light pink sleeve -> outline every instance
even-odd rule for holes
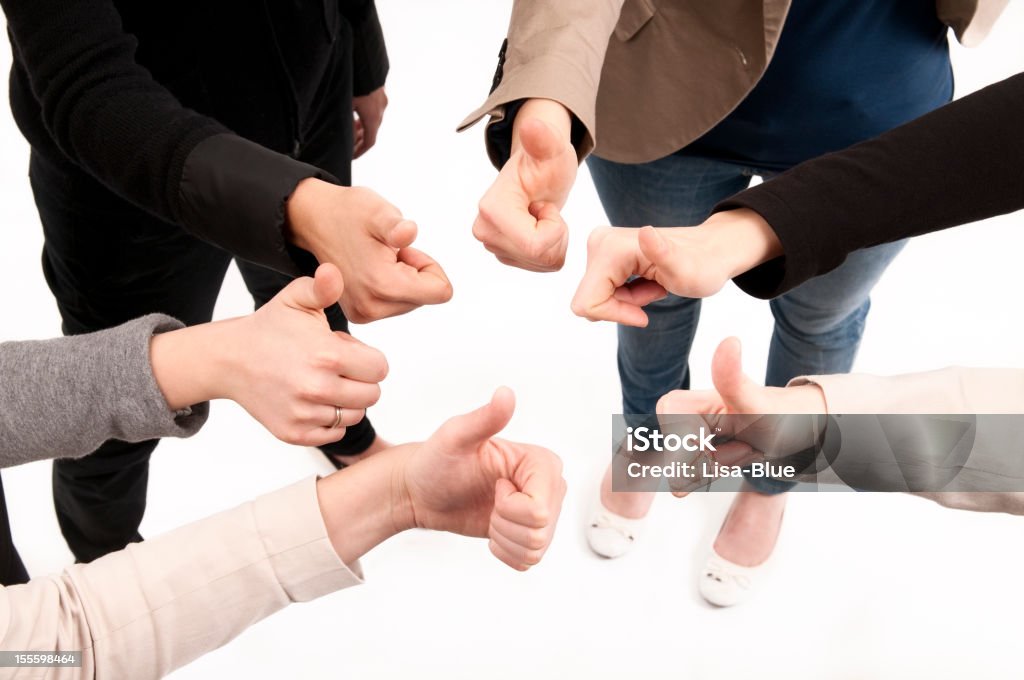
[[[858,374],[798,377],[790,385],[816,384],[823,390],[829,414],[875,413],[942,414],[976,413],[981,414],[1009,414],[1024,413],[1024,369],[968,368],[951,367],[928,372],[883,377]],[[916,494],[950,508],[983,512],[1001,512],[1024,516],[1024,492],[923,492]]]
[[[52,669],[42,677],[39,669],[20,669],[25,675],[14,674],[16,669],[0,669],[0,677],[93,678],[158,678],[233,639],[249,626],[293,602],[307,601],[362,582],[359,566],[347,567],[332,548],[319,508],[314,477],[235,508],[101,558],[90,564],[72,566],[59,575],[34,579],[29,583],[0,590],[0,649],[44,651],[84,650],[82,668]]]
[[[789,385],[816,384],[823,390],[829,413],[917,413],[921,414],[986,413],[1024,413],[1024,369],[1015,369],[952,367],[928,372],[883,377],[860,374],[813,376],[800,377],[791,381]]]

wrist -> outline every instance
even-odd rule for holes
[[[539,119],[551,127],[560,140],[564,140],[567,145],[571,145],[572,139],[572,116],[567,108],[557,101],[548,99],[529,99],[520,107],[513,125],[511,149],[513,153],[520,148],[519,128],[522,121],[532,118]]]
[[[218,398],[231,398],[229,383],[232,376],[238,372],[233,366],[239,353],[231,339],[231,330],[239,320],[227,320],[199,325],[153,336],[150,341],[150,359],[154,378],[170,409],[175,411]]]
[[[355,465],[321,479],[317,483],[318,500],[329,538],[340,559],[347,564],[351,564],[377,545],[400,532],[415,526],[411,505],[402,478],[404,474],[404,462],[412,447],[405,445],[383,451]]]
[[[313,177],[309,177],[302,180],[298,183],[285,205],[285,235],[287,240],[296,246],[313,253],[318,239],[317,234],[318,214],[324,192],[336,186]]]
[[[730,279],[740,275],[759,265],[782,255],[782,247],[773,229],[759,213],[746,208],[741,208],[713,214],[705,223],[696,228],[707,230],[712,243],[716,261],[722,262]]]

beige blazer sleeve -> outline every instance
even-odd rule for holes
[[[161,677],[231,640],[248,627],[293,602],[307,601],[361,582],[358,563],[351,570],[340,561],[329,540],[317,500],[315,481],[313,477],[230,510],[104,557],[92,563],[72,566],[59,575],[34,579],[29,583],[0,590],[0,650],[83,651],[82,668],[0,669],[0,677],[61,679],[100,678],[142,680]]]
[[[581,159],[593,149],[596,130],[596,102],[601,73],[609,40],[617,24],[624,0],[516,0],[512,10],[506,50],[495,77],[495,88],[485,102],[468,116],[458,127],[461,132],[489,114],[493,123],[503,120],[506,104],[520,99],[541,98],[558,101],[580,120],[587,132],[578,150]]]
[[[885,377],[855,374],[799,377],[791,381],[789,385],[816,384],[823,390],[829,414],[875,413],[942,414],[947,413],[1009,414],[1024,413],[1024,369],[962,368],[952,367],[928,372]],[[1024,493],[956,492],[916,493],[948,507],[965,510],[1024,514]]]
[[[829,413],[918,413],[922,414],[961,413],[1024,413],[1024,369],[972,368],[952,367],[928,372],[884,377],[858,374],[797,377],[789,385],[817,384],[824,392]]]

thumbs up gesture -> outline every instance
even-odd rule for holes
[[[406,313],[420,306],[445,303],[452,298],[452,286],[440,265],[424,252],[412,247],[418,233],[417,224],[403,217],[399,210],[372,190],[362,187],[340,187],[312,177],[299,183],[286,205],[289,238],[294,244],[312,253],[319,262],[336,264],[346,279],[345,290],[338,301],[348,319],[355,323],[365,323]]]
[[[488,537],[490,550],[501,561],[518,570],[525,570],[538,563],[551,542],[566,488],[560,459],[552,452],[542,447],[494,438],[508,423],[514,411],[514,394],[507,388],[500,388],[488,404],[472,412],[449,419],[423,444],[408,449],[399,476],[403,498],[397,505],[410,509],[410,525],[476,537]]]
[[[236,401],[276,436],[286,442],[309,446],[317,446],[341,439],[347,427],[363,419],[365,408],[376,403],[380,395],[379,382],[387,376],[388,366],[383,354],[344,333],[331,331],[324,310],[337,302],[344,291],[341,272],[332,264],[322,264],[314,276],[296,279],[264,306],[249,316],[217,323],[224,324],[222,353],[230,362],[221,373],[223,385],[218,395]]]
[[[727,444],[720,446],[716,457],[720,462],[731,465],[742,465],[750,462],[777,459],[813,446],[815,442],[809,419],[796,417],[796,414],[824,414],[828,412],[823,392],[814,383],[784,387],[764,387],[743,373],[741,342],[733,336],[721,342],[712,359],[713,390],[675,390],[661,397],[657,405],[657,412],[662,425],[680,415],[693,415],[710,431],[715,431],[724,439],[733,438]],[[685,496],[688,490],[681,487],[674,495]]]
[[[559,103],[548,100],[530,100],[521,107],[514,125],[511,155],[494,182],[479,203],[479,211],[473,227],[473,235],[501,262],[507,265],[538,272],[558,271],[564,263],[568,242],[568,228],[560,213],[576,178],[578,159],[571,141],[571,121],[568,111]]]
[[[572,302],[574,314],[593,321],[604,320],[640,327],[647,326],[647,316],[642,307],[670,293],[684,297],[701,298],[715,294],[732,278],[781,254],[781,246],[774,232],[761,216],[747,208],[716,213],[701,225],[694,227],[597,228],[588,239],[587,268]]]

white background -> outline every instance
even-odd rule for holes
[[[558,274],[536,275],[500,266],[469,234],[476,203],[494,175],[483,153],[481,128],[456,136],[454,126],[487,93],[511,2],[385,0],[379,4],[393,63],[388,88],[391,103],[377,148],[356,164],[356,182],[374,187],[421,225],[419,245],[444,265],[457,291],[451,304],[355,329],[359,337],[385,351],[393,368],[372,418],[381,434],[393,442],[423,438],[447,417],[481,404],[500,383],[514,387],[520,404],[506,436],[548,445],[565,459],[569,488],[559,533],[544,563],[526,575],[513,572],[490,557],[484,542],[416,531],[394,538],[364,559],[368,584],[283,611],[175,675],[180,678],[563,678],[567,677],[818,678],[939,678],[1020,676],[1022,520],[954,512],[908,496],[863,494],[798,495],[791,500],[769,584],[752,603],[730,610],[713,610],[696,593],[696,576],[731,497],[724,494],[658,499],[647,534],[631,555],[618,561],[599,560],[586,548],[581,529],[608,457],[608,416],[619,409],[614,327],[575,319],[567,307],[584,265],[585,234],[606,220],[585,170],[565,213],[573,233],[567,265]],[[951,365],[1023,366],[1020,295],[1024,216],[1018,214],[915,240],[879,284],[856,371],[885,374]],[[151,536],[327,468],[316,456],[276,441],[232,403],[217,403],[209,425],[192,440],[164,442],[154,456],[144,534]],[[40,271],[41,232],[27,180],[27,148],[4,106],[0,118],[0,265],[2,338],[19,339],[59,335],[59,318]],[[71,560],[52,513],[48,462],[3,471],[16,541],[32,574],[58,571]],[[762,377],[771,325],[768,307],[731,287],[707,304],[692,355],[694,387],[708,386],[710,352],[728,334],[743,338],[749,371]],[[987,42],[975,50],[954,47],[958,97],[1024,68],[1024,3],[1014,1]],[[217,317],[247,313],[252,304],[233,269],[217,307]],[[0,73],[8,71],[10,56],[6,42],[0,52]]]

